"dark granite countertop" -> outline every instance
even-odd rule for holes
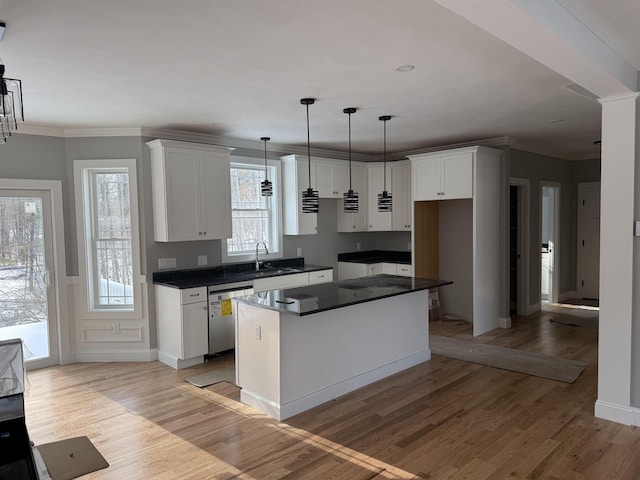
[[[366,264],[383,263],[411,264],[411,252],[378,250],[371,250],[369,251],[361,251],[338,254],[338,261],[341,262],[362,263]]]
[[[153,272],[153,283],[179,289],[218,285],[223,289],[225,284],[236,287],[243,283],[249,287],[255,279],[309,272],[331,269],[333,267],[305,264],[303,258],[264,261],[264,268],[257,272],[255,270],[255,263],[251,262],[213,267]]]
[[[377,275],[368,277],[364,277],[329,283],[319,284],[289,289],[272,290],[238,298],[239,302],[276,311],[302,316],[393,296],[450,285],[454,282],[445,280],[417,278],[387,275]]]

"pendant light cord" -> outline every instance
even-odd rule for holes
[[[309,188],[311,188],[311,176],[310,155],[310,139],[309,118],[309,103],[307,103],[306,106],[307,128],[307,133],[308,165],[308,172]]]
[[[384,120],[383,123],[383,127],[384,145],[383,150],[384,148],[383,180],[383,190],[386,191],[386,165],[387,157],[386,136],[386,120]]]
[[[352,191],[352,187],[351,166],[351,113],[348,114],[349,135],[349,191]]]
[[[265,137],[264,142],[264,149],[265,167],[265,180],[267,180],[267,149],[266,145],[267,141]]]

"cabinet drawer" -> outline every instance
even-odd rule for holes
[[[194,288],[185,289],[181,290],[181,303],[183,305],[197,302],[202,301],[206,302],[207,298],[207,287],[198,287]]]
[[[411,265],[399,264],[396,267],[396,275],[412,277],[413,275],[413,266]]]
[[[327,283],[333,281],[333,270],[323,270],[321,271],[309,272],[309,284]]]

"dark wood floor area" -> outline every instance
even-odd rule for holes
[[[432,360],[280,423],[238,402],[238,388],[225,383],[201,389],[184,382],[184,378],[201,372],[208,366],[176,371],[159,363],[76,364],[28,373],[27,422],[32,440],[37,444],[86,434],[110,463],[110,468],[82,477],[89,479],[412,479],[417,478],[440,479],[636,479],[640,478],[640,430],[595,418],[593,414],[597,382],[597,330],[550,323],[550,312],[514,319],[512,329],[499,329],[474,340],[585,361],[589,365],[573,385],[436,356]],[[457,322],[433,322],[431,333],[471,339],[471,327]]]

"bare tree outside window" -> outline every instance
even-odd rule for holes
[[[92,192],[91,200],[92,264],[93,295],[94,307],[102,307],[113,306],[120,307],[133,305],[133,275],[130,207],[129,188],[129,176],[126,170],[92,171],[90,176]]]
[[[232,237],[227,240],[228,254],[252,253],[255,249],[255,245],[263,240],[270,250],[272,247],[272,220],[271,205],[272,197],[262,197],[260,185],[265,178],[264,167],[240,166],[231,165]]]
[[[0,198],[0,327],[11,326],[47,321],[47,308],[45,275],[42,202],[40,198],[4,197]]]

